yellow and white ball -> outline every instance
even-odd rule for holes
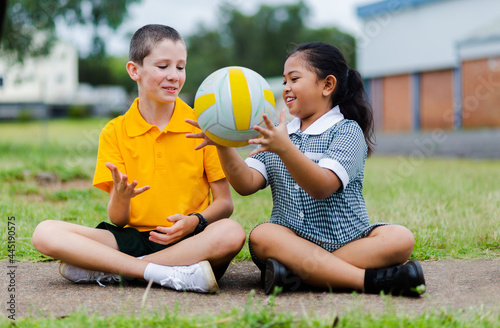
[[[272,121],[275,110],[275,99],[270,87],[263,77],[254,71],[247,68],[234,66],[220,69],[209,75],[202,83],[198,89],[195,98],[194,110],[199,126],[209,138],[220,145],[232,147],[240,147],[248,145],[248,140],[259,137],[259,133],[252,129],[254,125],[266,126],[263,120],[263,113],[267,114]]]

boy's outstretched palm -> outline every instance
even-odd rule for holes
[[[140,188],[135,188],[138,184],[138,182],[134,180],[132,183],[128,183],[128,176],[122,173],[118,170],[117,166],[113,164],[108,162],[106,166],[111,172],[113,180],[113,185],[114,191],[116,195],[125,198],[132,198],[150,189],[149,185],[144,186]]]
[[[195,150],[199,150],[208,145],[211,145],[222,146],[214,142],[206,136],[207,135],[203,132],[198,132],[200,133],[195,133],[186,135],[187,138],[195,138],[204,139],[204,140],[201,144],[196,147],[195,146]],[[198,128],[200,128],[198,122],[190,119],[185,119],[185,122],[189,124]]]

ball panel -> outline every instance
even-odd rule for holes
[[[249,90],[249,86],[247,82],[247,78],[242,70],[237,68],[229,68],[230,91],[232,103],[232,110],[236,128],[236,130],[247,130],[250,124],[251,106],[251,99]]]
[[[269,102],[272,106],[273,107],[275,107],[275,100],[273,92],[269,89],[265,89],[263,90],[264,94],[264,99]]]
[[[201,129],[204,130],[208,129],[211,125],[217,124],[218,118],[218,113],[215,105],[213,105],[206,110],[197,117],[197,121]]]
[[[205,134],[213,141],[223,146],[230,147],[242,147],[248,145],[249,145],[248,140],[241,141],[237,141],[222,139],[208,131],[205,131]]]
[[[227,129],[227,128],[215,122],[207,127],[206,130],[222,139],[229,140],[238,141],[242,141],[258,137],[260,134],[256,131],[252,129],[242,130]]]
[[[194,109],[196,117],[200,116],[204,111],[216,103],[215,95],[212,93],[208,93],[210,94],[205,94],[200,96],[195,99],[194,105]]]

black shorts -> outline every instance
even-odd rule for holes
[[[159,244],[149,240],[150,231],[139,231],[135,228],[129,227],[122,228],[106,222],[101,222],[96,228],[110,231],[114,235],[120,251],[129,255],[136,257],[148,255],[160,251],[173,245],[174,244],[166,245]],[[185,238],[191,237],[190,235]]]
[[[106,222],[101,222],[96,228],[110,231],[114,236],[118,245],[118,249],[122,252],[135,257],[145,256],[162,250],[176,244],[176,243],[164,245],[153,242],[149,240],[150,231],[145,231],[141,232],[134,228],[129,227],[121,228]],[[223,265],[213,269],[216,279],[219,280],[225,272],[229,264],[228,262],[227,265]],[[190,234],[179,241],[179,242],[194,235],[195,234]]]

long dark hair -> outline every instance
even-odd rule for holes
[[[298,55],[304,59],[317,75],[319,79],[323,79],[332,74],[337,80],[337,84],[332,95],[332,107],[339,105],[341,112],[345,118],[356,121],[363,131],[368,148],[368,156],[373,152],[374,142],[374,131],[373,114],[371,106],[364,88],[361,76],[355,69],[349,68],[343,55],[339,49],[329,44],[321,42],[309,42],[297,46],[293,51],[289,53],[288,57]]]

